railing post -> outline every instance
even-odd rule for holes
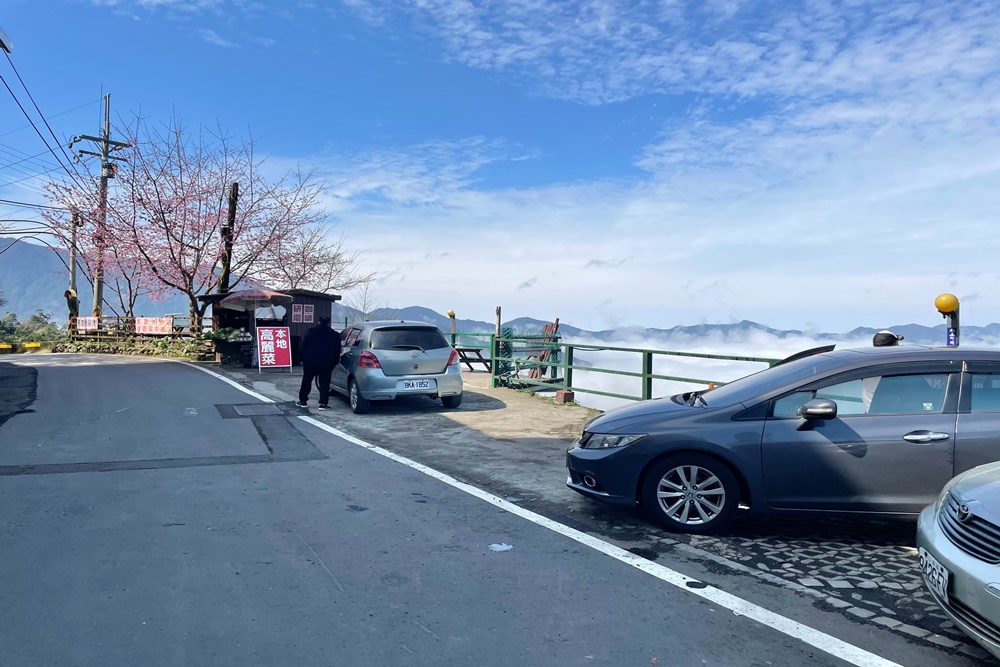
[[[491,364],[490,362],[491,374],[491,387],[496,388],[498,385],[498,379],[499,347],[499,341],[496,334],[489,334],[490,354]]]
[[[574,355],[572,346],[567,344],[566,346],[565,359],[566,368],[564,378],[565,390],[572,390],[573,364],[574,363],[573,359]]]
[[[642,350],[642,400],[648,400],[652,398],[652,389],[653,379],[651,376],[653,372],[653,352],[646,350]]]

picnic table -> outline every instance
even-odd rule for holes
[[[492,372],[492,364],[491,359],[483,356],[484,348],[476,347],[456,347],[455,349],[459,356],[460,362],[466,365],[470,372],[475,370],[472,364],[482,364],[487,372]]]

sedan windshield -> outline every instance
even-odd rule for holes
[[[719,387],[698,393],[697,398],[691,404],[728,405],[739,402],[755,402],[768,394],[800,381],[804,383],[812,377],[824,374],[844,364],[845,360],[842,354],[826,353],[811,356],[766,369]]]

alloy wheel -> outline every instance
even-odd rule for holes
[[[711,470],[695,465],[682,465],[669,470],[661,477],[656,490],[656,498],[664,514],[676,522],[687,525],[707,524],[714,520],[724,509],[726,501],[726,494],[724,484]]]

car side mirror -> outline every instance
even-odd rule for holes
[[[799,431],[811,430],[817,421],[829,420],[837,417],[837,405],[835,401],[828,399],[813,399],[808,401],[798,410],[798,414],[801,418],[795,428]]]
[[[829,399],[813,399],[808,401],[799,409],[798,413],[803,419],[810,420],[827,420],[836,418],[838,410],[837,403]]]

